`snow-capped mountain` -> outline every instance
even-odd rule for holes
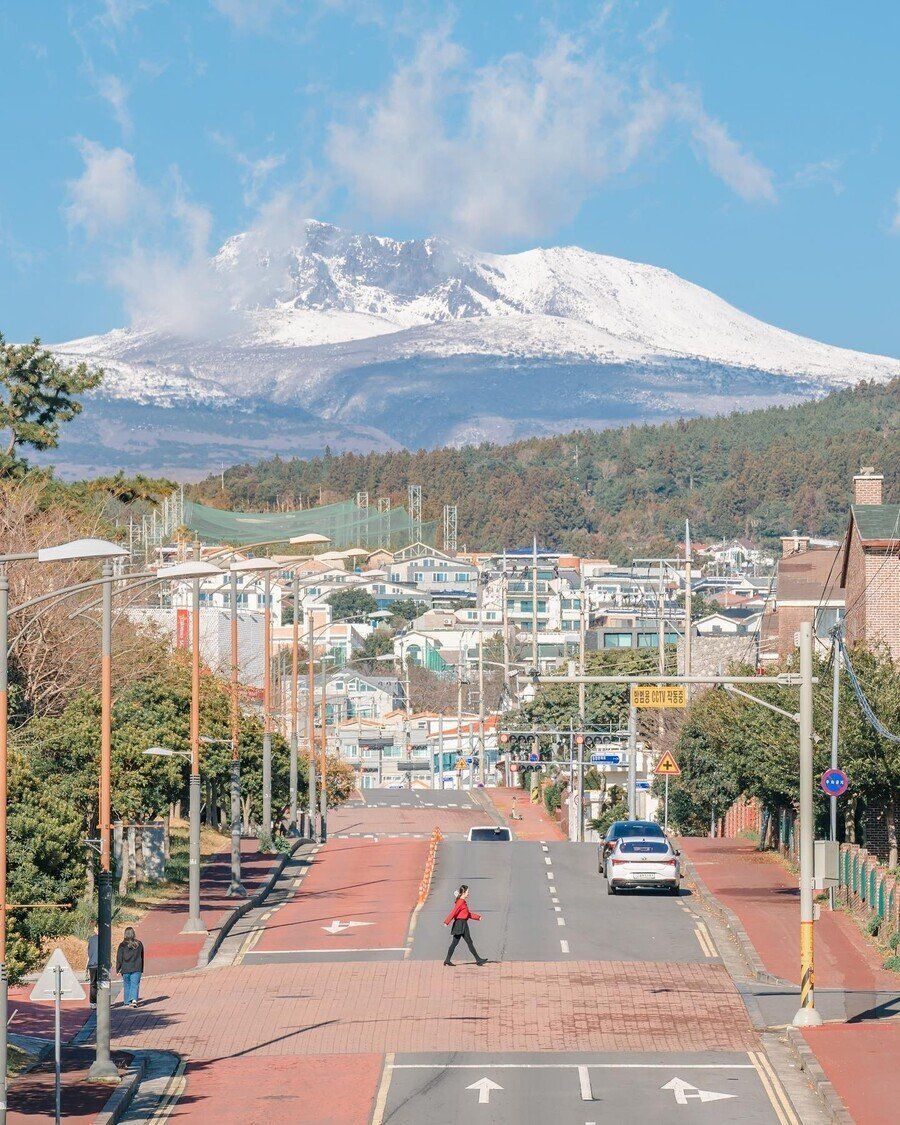
[[[885,381],[900,374],[899,361],[828,346],[765,324],[666,270],[568,247],[501,255],[461,251],[435,238],[401,242],[308,222],[300,245],[274,252],[251,234],[237,235],[222,246],[209,271],[217,302],[229,311],[225,326],[179,334],[155,326],[120,330],[56,346],[59,356],[102,364],[108,375],[54,459],[81,473],[117,466],[189,473],[264,454],[305,455],[325,449],[369,449],[497,439],[787,402],[867,379]]]

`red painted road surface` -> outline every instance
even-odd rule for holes
[[[186,1089],[170,1117],[169,1121],[214,1122],[218,1125],[277,1125],[281,1123],[302,1123],[306,1125],[364,1125],[370,1118],[381,1075],[382,1059],[380,1055],[361,1054],[336,1056],[225,1057],[206,1063],[189,1064]]]
[[[85,1081],[93,1056],[93,1048],[64,1048],[61,1055],[61,1117],[66,1122],[93,1122],[111,1094],[110,1087]],[[55,1080],[52,1053],[50,1058],[34,1070],[20,1077],[10,1086],[9,1097],[8,1125],[23,1125],[36,1122],[52,1122],[54,1118]],[[115,1060],[121,1067],[127,1064],[127,1058],[116,1053]]]
[[[798,979],[798,940],[799,898],[796,878],[775,857],[758,854],[750,841],[685,837],[680,843],[708,889],[737,915],[768,971],[796,983]],[[900,1099],[900,1023],[895,1019],[828,1025],[802,1032],[857,1125],[881,1125],[897,1118]],[[900,991],[900,975],[884,969],[879,956],[846,913],[823,911],[815,927],[816,984],[820,987],[835,987],[865,991]]]
[[[831,1025],[802,1032],[857,1125],[879,1125],[898,1120],[900,1111],[900,1023],[896,1019],[889,1021]]]
[[[558,824],[547,814],[543,804],[532,804],[529,793],[519,788],[491,788],[484,791],[506,822],[512,829],[516,838],[528,841],[550,841],[567,839]],[[508,815],[514,810],[522,815],[522,819],[510,820]]]
[[[428,841],[341,839],[332,838],[319,852],[295,896],[272,916],[254,950],[259,951],[358,948],[397,948],[405,944],[411,915],[416,903],[428,851]],[[326,931],[334,921],[366,923],[333,934]]]
[[[799,984],[799,895],[797,879],[774,855],[757,852],[752,842],[738,839],[684,838],[681,844],[708,889],[737,915],[768,971],[783,979]],[[900,975],[883,969],[880,958],[853,921],[845,913],[823,910],[815,929],[816,986],[858,990],[897,989],[900,985]]]

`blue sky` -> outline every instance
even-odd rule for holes
[[[306,215],[399,238],[435,232],[482,249],[508,250],[564,243],[665,266],[767,321],[834,344],[900,356],[897,275],[900,259],[900,153],[897,138],[896,44],[900,38],[900,10],[887,0],[848,5],[776,0],[603,3],[459,0],[451,6],[416,0],[12,0],[0,9],[5,66],[0,187],[0,328],[8,338],[56,341],[107,330],[156,313],[168,302],[191,301],[193,268],[231,234],[254,226],[273,240],[290,240]]]

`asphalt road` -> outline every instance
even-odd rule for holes
[[[387,1064],[385,1082],[389,1081],[380,1117],[376,1110],[375,1125],[420,1125],[423,1120],[442,1125],[471,1120],[498,1125],[552,1122],[556,1125],[599,1125],[603,1123],[659,1123],[722,1122],[760,1125],[780,1122],[764,1088],[759,1059],[745,1053],[684,1053],[676,1057],[653,1053],[605,1054],[511,1054],[397,1055]]]
[[[475,803],[469,791],[447,790],[407,789],[397,790],[373,788],[367,789],[360,789],[362,801],[349,803],[347,807],[400,807],[427,808],[431,807],[444,808],[471,808]]]
[[[448,929],[442,924],[461,882],[470,885],[469,904],[483,919],[470,927],[480,955],[492,960],[556,960],[570,957],[577,960],[700,962],[711,961],[698,934],[698,922],[689,909],[690,896],[677,897],[643,890],[612,896],[607,895],[605,882],[596,869],[596,847],[567,843],[472,843],[445,840],[440,846],[432,891],[417,921],[411,957],[430,960],[442,958],[448,945]],[[470,957],[462,944],[456,956]]]

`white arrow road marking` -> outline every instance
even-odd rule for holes
[[[720,1100],[733,1098],[738,1095],[712,1091],[702,1090],[680,1078],[676,1077],[661,1087],[662,1090],[672,1090],[677,1104],[682,1105],[687,1105],[689,1099],[695,1099],[705,1103]]]
[[[322,929],[328,933],[334,935],[354,927],[359,927],[372,924],[374,923],[362,921],[353,921],[343,922],[339,920],[333,920],[330,926],[323,926]]]
[[[493,1091],[502,1091],[503,1087],[494,1082],[486,1076],[466,1087],[467,1090],[477,1090],[479,1094],[478,1101],[479,1104],[489,1104],[490,1096]]]

